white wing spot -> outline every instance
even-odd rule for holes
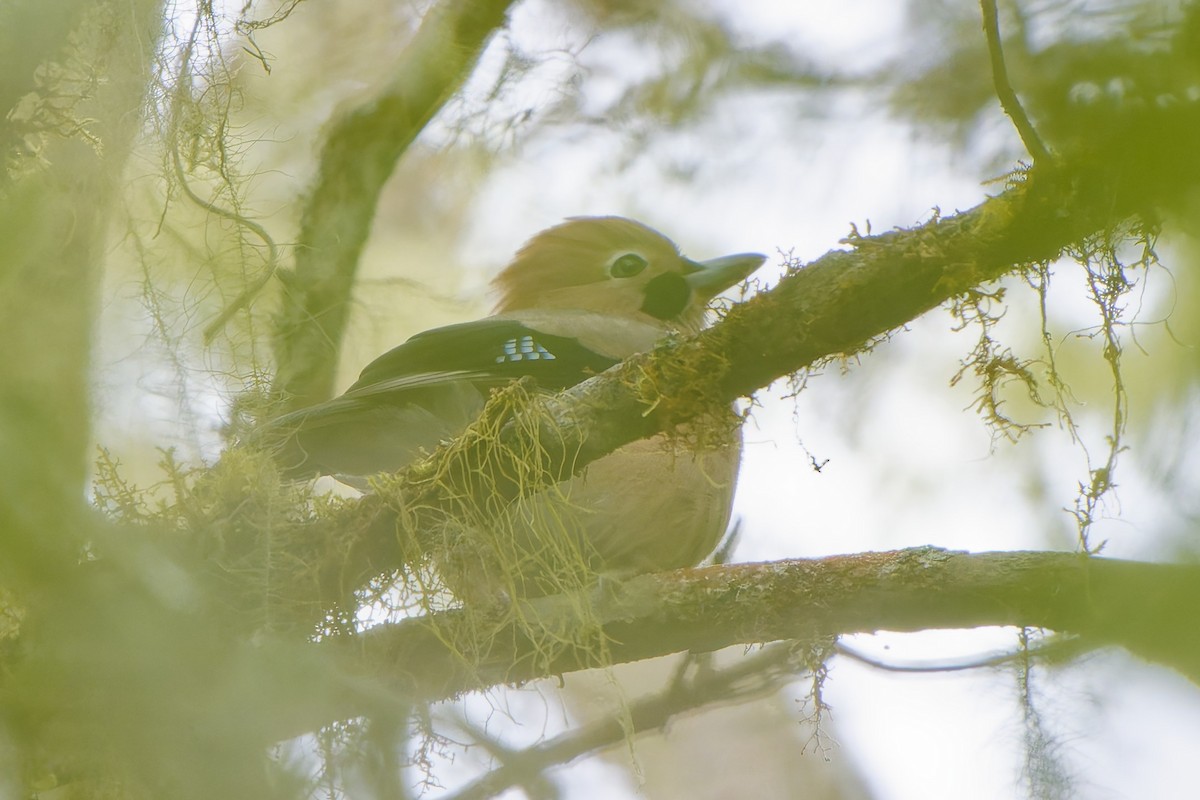
[[[507,341],[503,344],[504,353],[495,358],[495,363],[500,364],[508,362],[515,362],[541,360],[555,360],[555,356],[543,346],[535,341],[532,335],[525,335],[518,339],[514,338]]]

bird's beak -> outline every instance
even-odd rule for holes
[[[684,273],[686,281],[695,293],[706,298],[712,297],[746,278],[764,263],[766,259],[765,255],[753,253],[743,253],[698,262],[685,259]]]

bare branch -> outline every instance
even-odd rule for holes
[[[1052,158],[1022,106],[1009,80],[1003,53],[1002,42],[1000,35],[996,0],[981,0],[983,24],[990,56],[993,79],[997,95],[1003,109],[1013,122],[1027,150],[1034,159],[1035,163],[1049,164]]]

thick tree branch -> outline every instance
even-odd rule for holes
[[[620,585],[617,591],[598,590],[594,598],[595,618],[609,641],[606,663],[623,663],[687,650],[701,651],[787,639],[810,640],[853,633],[1003,626],[1039,627],[1082,636],[1093,646],[1118,645],[1200,680],[1200,630],[1178,624],[1191,618],[1183,609],[1200,610],[1200,566],[1144,563],[1060,553],[1030,552],[963,553],[931,547],[804,560],[720,566],[638,577]],[[601,659],[581,648],[553,648],[531,638],[530,630],[563,631],[578,625],[578,604],[554,596],[521,604],[521,623],[500,620],[485,638],[479,616],[448,612],[377,627],[348,640],[331,640],[319,646],[355,658],[378,692],[388,685],[407,701],[428,702],[495,685],[518,683],[600,665]],[[346,696],[345,717],[371,712],[357,697]],[[474,642],[475,651],[462,650],[463,642]],[[313,719],[313,728],[330,720]]]
[[[285,276],[286,292],[275,344],[277,367],[275,393],[292,409],[322,401],[332,396],[336,362],[348,314],[348,303],[361,254],[375,214],[379,194],[397,162],[423,128],[465,82],[493,32],[502,24],[513,0],[442,0],[427,13],[396,68],[396,78],[375,98],[341,117],[330,129],[320,156],[320,171],[303,213],[296,251],[295,271]]]
[[[4,30],[0,44],[23,40],[16,53],[4,52],[0,65],[24,70],[21,74],[0,73],[0,84],[23,86],[37,65],[68,56],[94,60],[105,67],[93,97],[79,97],[71,113],[77,115],[82,134],[66,136],[62,130],[39,129],[47,144],[38,164],[11,161],[8,140],[0,142],[0,307],[0,338],[8,350],[0,365],[0,570],[7,580],[57,580],[64,565],[78,560],[80,541],[73,536],[83,514],[89,450],[94,322],[111,209],[119,192],[121,174],[141,121],[140,109],[163,24],[161,0],[137,0],[87,16],[84,4],[70,3],[52,13],[36,3],[6,4],[0,11],[0,23],[23,26]],[[0,119],[10,112],[8,89],[0,87]],[[75,31],[78,41],[70,42],[71,22],[87,25]],[[41,97],[37,103],[61,103],[63,98]],[[0,121],[0,140],[10,134],[8,125]]]

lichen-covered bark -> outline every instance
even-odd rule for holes
[[[615,591],[597,590],[594,612],[610,642],[609,663],[623,663],[687,650],[701,651],[787,639],[809,640],[851,633],[1006,626],[1038,627],[1083,637],[1085,646],[1117,645],[1200,679],[1200,631],[1179,626],[1180,608],[1200,608],[1200,566],[1142,563],[1061,553],[1021,552],[966,553],[929,548],[713,567],[634,578]],[[530,639],[530,630],[562,631],[578,623],[578,605],[556,597],[523,603],[519,622],[498,623],[470,658],[454,645],[487,630],[479,616],[452,612],[375,628],[351,640],[329,642],[327,649],[353,656],[372,677],[416,701],[430,701],[501,683],[517,683],[599,665],[596,653],[565,647],[549,658],[546,643]],[[365,697],[344,697],[346,716],[365,712]]]

